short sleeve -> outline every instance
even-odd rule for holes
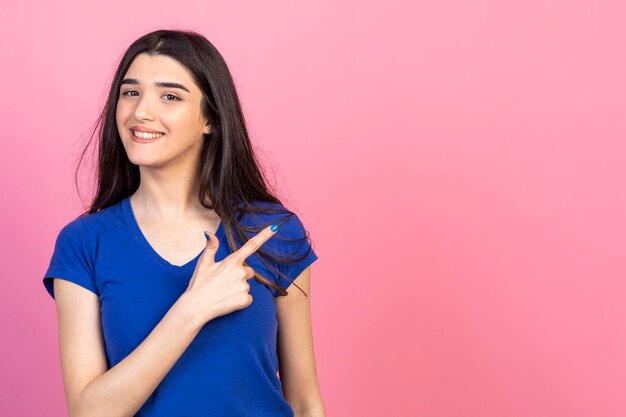
[[[286,290],[299,275],[310,265],[319,258],[306,237],[304,226],[295,213],[287,222],[280,226],[277,232],[284,239],[278,239],[274,242],[281,256],[289,256],[295,259],[303,258],[295,263],[286,263],[280,262],[278,265],[278,270],[289,278],[289,280],[278,274],[276,284],[280,287]]]
[[[93,258],[90,248],[90,244],[85,226],[81,219],[79,218],[64,226],[57,237],[49,266],[43,278],[43,283],[46,289],[53,299],[55,299],[53,283],[54,278],[60,278],[77,284],[100,296],[95,284],[93,264]]]

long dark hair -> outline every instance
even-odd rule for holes
[[[211,125],[211,133],[205,134],[200,161],[200,182],[198,198],[203,207],[214,210],[220,216],[230,249],[234,251],[240,247],[237,242],[244,242],[270,224],[258,224],[254,226],[243,226],[239,222],[244,214],[281,214],[280,226],[296,214],[285,208],[281,201],[270,192],[251,143],[238,96],[231,74],[223,58],[214,45],[203,36],[193,31],[157,30],[141,37],[132,43],[121,59],[113,78],[105,106],[95,123],[90,139],[80,157],[75,176],[79,196],[78,174],[81,163],[97,131],[99,137],[97,149],[97,163],[95,169],[96,192],[88,210],[78,217],[96,212],[113,205],[134,193],[138,189],[140,182],[139,167],[129,160],[120,138],[116,123],[116,110],[121,81],[136,56],[142,53],[167,56],[176,60],[187,69],[202,92],[201,111]],[[260,261],[269,268],[287,279],[291,280],[266,260],[289,264],[305,259],[311,247],[300,257],[294,257],[290,254],[280,254],[260,248],[256,252]],[[255,271],[255,279],[277,290],[280,296],[288,295],[286,291]],[[288,242],[310,243],[309,232],[303,229],[304,235]],[[272,239],[287,239],[277,233]],[[255,201],[275,204],[251,204]]]

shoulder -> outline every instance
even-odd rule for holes
[[[78,252],[82,253],[86,253],[90,252],[90,236],[83,219],[84,215],[70,221],[61,227],[56,239],[55,248],[60,253],[74,253]]]
[[[98,233],[102,228],[114,228],[117,226],[124,226],[124,215],[123,200],[110,206],[93,213],[89,213],[83,214],[79,217],[71,222],[69,223],[71,224],[75,222],[82,224],[87,234],[91,236]],[[71,228],[77,228],[74,224]]]
[[[250,236],[254,235],[264,228],[270,225],[277,224],[278,229],[274,236],[265,242],[263,245],[270,254],[281,256],[286,255],[300,257],[314,257],[310,235],[303,222],[297,214],[280,203],[255,201],[253,205],[254,209],[252,213],[248,214],[248,218],[245,222],[245,226],[253,226],[254,231],[250,232]]]
[[[274,224],[278,224],[279,230],[278,235],[284,238],[296,239],[306,237],[306,232],[304,226],[298,214],[288,208],[281,203],[262,201],[255,201],[251,204],[252,212],[246,215],[243,222],[245,226],[255,226],[261,228]]]
[[[78,242],[82,241],[86,233],[85,226],[81,216],[70,221],[63,226],[62,226],[57,239],[60,242],[71,241]]]
[[[266,227],[271,224],[278,224],[279,228],[273,236],[262,245],[269,255],[276,257],[270,261],[277,271],[273,276],[276,284],[285,291],[303,272],[309,266],[319,258],[313,248],[308,232],[298,214],[281,204],[266,202],[257,202],[255,205],[257,209],[254,215],[258,226]],[[273,291],[274,297],[278,296],[278,291]]]
[[[56,246],[69,246],[77,249],[81,247],[86,251],[91,252],[97,245],[98,238],[103,235],[103,232],[116,235],[126,228],[119,203],[94,213],[82,214],[64,224],[58,233],[56,241]]]

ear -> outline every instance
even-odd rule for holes
[[[209,134],[211,131],[211,125],[207,123],[205,126],[205,128],[203,132],[206,134]]]

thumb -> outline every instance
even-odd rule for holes
[[[203,261],[207,266],[215,263],[215,255],[219,247],[219,241],[217,237],[212,232],[204,231],[205,236],[207,245],[203,253],[202,258],[203,256]]]

